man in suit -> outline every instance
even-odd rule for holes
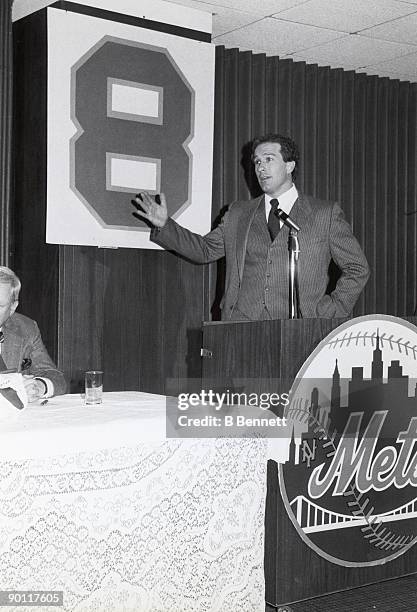
[[[0,371],[10,370],[22,373],[29,403],[40,399],[62,394],[66,392],[66,382],[64,376],[56,367],[49,355],[42,341],[39,329],[36,322],[25,316],[15,313],[21,286],[20,281],[13,271],[0,265]]]
[[[278,206],[301,228],[298,235],[300,251],[298,267],[299,297],[301,316],[305,318],[326,317],[344,317],[350,314],[369,276],[368,264],[360,246],[337,203],[324,201],[299,193],[293,181],[299,158],[297,146],[290,138],[275,134],[269,134],[253,141],[252,158],[257,178],[264,195],[247,202],[233,202],[219,226],[204,236],[190,232],[168,217],[166,202],[162,193],[159,204],[145,192],[136,196],[137,214],[153,224],[151,239],[165,248],[173,250],[198,263],[207,263],[226,256],[226,273],[225,292],[221,306],[223,320],[262,320],[288,317],[289,276],[288,271],[288,227],[277,219],[272,208]],[[332,259],[342,272],[332,293],[326,293],[329,282],[328,270]]]

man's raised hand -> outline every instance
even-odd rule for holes
[[[143,218],[156,227],[162,228],[165,225],[168,218],[168,214],[166,200],[164,194],[160,194],[159,199],[161,203],[156,202],[157,196],[154,200],[147,192],[141,192],[135,198],[133,202],[137,209],[134,214]]]

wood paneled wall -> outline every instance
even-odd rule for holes
[[[195,380],[201,377],[200,349],[201,345],[201,325],[204,318],[203,304],[205,272],[202,266],[195,266],[168,252],[146,251],[131,249],[98,249],[91,247],[74,247],[66,246],[59,249],[60,268],[59,311],[59,352],[58,361],[71,380],[71,387],[74,391],[80,388],[85,370],[94,368],[103,369],[106,390],[139,390],[157,393],[174,393],[194,388]]]
[[[45,244],[46,205],[46,112],[47,80],[46,12],[42,11],[14,24],[13,28],[14,48],[14,65],[13,69],[14,101],[13,133],[14,147],[14,191],[13,224],[14,228],[12,266],[21,279],[22,287],[20,298],[19,311],[38,321],[44,341],[51,355],[56,360],[58,343],[58,289],[59,271],[58,246]]]
[[[10,227],[11,215],[11,191],[12,173],[11,169],[12,151],[12,123],[11,119],[12,111],[12,35],[11,14],[12,0],[3,0],[0,4],[0,144],[0,260],[0,264],[8,266],[10,262],[10,241],[12,232]]]

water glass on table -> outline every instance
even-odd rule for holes
[[[103,372],[96,370],[85,371],[85,404],[87,405],[102,404],[103,386]]]

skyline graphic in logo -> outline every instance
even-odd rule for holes
[[[291,389],[290,402],[285,415],[293,424],[289,461],[279,467],[280,490],[288,513],[303,540],[319,554],[332,562],[346,566],[363,566],[384,563],[406,552],[415,543],[417,530],[417,357],[417,327],[398,318],[380,315],[356,318],[340,326],[321,342],[301,369]]]

